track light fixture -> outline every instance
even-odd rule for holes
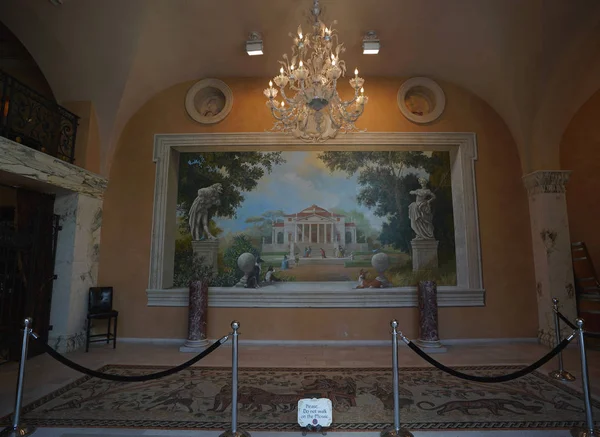
[[[263,42],[259,33],[257,32],[251,32],[249,36],[249,40],[246,41],[246,50],[249,56],[263,55]]]
[[[368,31],[363,40],[363,54],[378,54],[380,49],[380,42],[378,37],[375,31]]]

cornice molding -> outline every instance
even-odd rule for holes
[[[476,141],[474,133],[433,133],[421,132],[417,133],[409,132],[386,132],[376,133],[372,132],[339,134],[325,143],[307,143],[285,134],[264,132],[266,133],[255,132],[257,133],[209,133],[187,134],[155,134],[153,159],[155,163],[164,153],[166,149],[170,148],[180,151],[192,152],[205,150],[216,147],[257,146],[291,146],[288,150],[293,150],[294,146],[305,150],[311,147],[318,149],[332,149],[350,146],[375,146],[400,145],[407,150],[423,150],[423,146],[466,146],[473,145],[471,149],[473,159],[477,159]]]
[[[338,283],[315,283],[306,282],[300,283],[283,284],[250,290],[242,288],[228,287],[210,287],[209,292],[209,307],[238,308],[242,307],[253,308],[277,308],[300,307],[325,308],[382,308],[417,307],[418,303],[416,287],[404,287],[373,290],[365,294],[365,290],[349,288],[354,284]],[[485,291],[481,289],[460,289],[456,287],[439,286],[438,291],[438,306],[445,307],[469,307],[485,305]],[[163,290],[146,289],[149,306],[187,307],[189,302],[189,291],[185,288]]]

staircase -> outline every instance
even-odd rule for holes
[[[584,327],[587,331],[596,332],[600,332],[600,282],[596,273],[594,266],[584,242],[575,242],[571,244],[573,268],[574,275],[578,317],[584,319],[585,323]],[[600,348],[600,340],[594,339],[588,339],[587,343],[595,348]]]

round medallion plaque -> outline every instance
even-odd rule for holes
[[[441,87],[434,81],[428,78],[422,77],[414,77],[404,82],[398,91],[397,100],[399,108],[403,115],[412,122],[420,124],[424,124],[432,122],[439,118],[443,112],[445,107],[445,95]]]
[[[203,124],[212,124],[220,122],[228,115],[231,110],[233,102],[233,95],[231,89],[223,81],[216,79],[203,79],[192,86],[187,93],[185,101],[185,108],[190,117],[196,121]]]

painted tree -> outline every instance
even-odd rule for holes
[[[245,231],[255,236],[261,238],[263,237],[270,241],[272,236],[272,225],[278,220],[283,218],[284,214],[283,210],[270,210],[263,213],[262,215],[250,217],[245,220],[244,222],[253,226]]]
[[[377,238],[378,234],[377,230],[372,227],[371,223],[364,213],[355,209],[349,211],[339,208],[331,208],[332,212],[343,215],[349,220],[353,221],[356,227],[357,238],[357,242],[362,243],[373,240],[373,238]]]
[[[176,242],[174,274],[178,286],[185,283],[193,261],[193,254],[188,222],[189,210],[197,194],[198,189],[210,186],[215,183],[221,183],[223,189],[219,205],[213,212],[214,216],[227,217],[233,217],[237,208],[245,201],[244,192],[248,192],[255,188],[262,177],[271,172],[274,166],[284,162],[280,152],[241,152],[210,152],[182,154],[179,165],[178,210],[181,237]],[[233,267],[232,260],[234,256],[232,251],[227,261],[228,270],[220,273],[213,281],[214,285],[231,286],[238,279],[239,269]],[[213,235],[218,235],[223,231],[216,226],[215,220],[210,220],[209,229]]]
[[[198,189],[210,186],[215,183],[221,183],[223,189],[220,204],[214,211],[214,216],[227,217],[234,217],[236,210],[245,199],[243,193],[254,189],[262,177],[271,172],[274,166],[284,162],[280,152],[250,152],[239,151],[235,152],[210,152],[183,154],[180,161],[179,172],[178,207],[179,213],[187,220],[189,210],[197,194]]]
[[[386,217],[388,222],[384,224],[380,238],[381,244],[387,244],[404,251],[410,251],[410,241],[414,236],[408,216],[408,205],[415,199],[408,192],[418,188],[418,173],[422,171],[434,175],[441,168],[449,168],[449,163],[443,160],[448,156],[448,152],[433,153],[431,157],[420,151],[403,152],[399,151],[350,151],[346,152],[328,151],[318,155],[330,171],[341,171],[347,173],[349,178],[356,174],[358,183],[361,187],[357,197],[358,204],[368,206],[378,217]],[[436,228],[436,238],[440,235],[448,236],[447,232],[441,228]],[[438,210],[442,203],[436,199],[434,206]],[[430,184],[433,192],[440,188]]]

